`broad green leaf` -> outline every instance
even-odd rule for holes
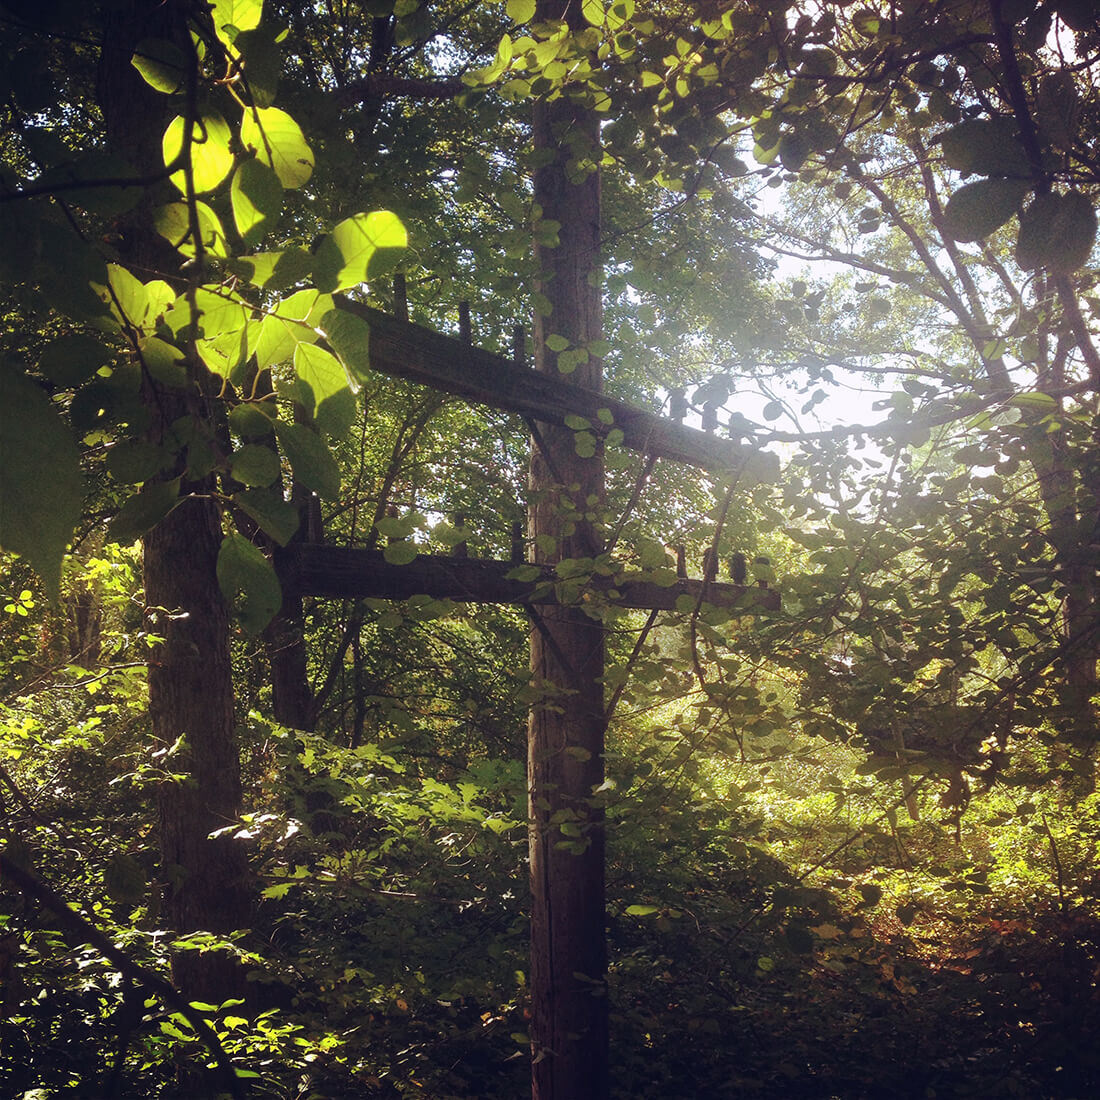
[[[401,252],[407,245],[407,233],[399,218],[389,211],[376,211],[369,213],[356,215],[339,223],[323,241],[317,251],[314,271],[316,286],[325,292],[350,288],[390,270]]]
[[[280,252],[258,253],[234,259],[230,265],[234,273],[255,285],[277,292],[286,290],[303,280],[312,273],[314,257],[302,248],[292,247]]]
[[[296,480],[325,499],[336,499],[340,494],[340,471],[334,457],[317,433],[306,425],[278,422],[275,426],[276,436],[291,466]]]
[[[270,622],[282,606],[282,591],[273,567],[261,550],[238,533],[230,533],[223,541],[217,558],[216,573],[219,586],[227,602],[231,604],[239,617],[243,628],[248,634],[259,634]]]
[[[138,42],[130,62],[147,83],[156,90],[166,94],[174,94],[182,90],[186,79],[187,63],[184,53],[172,42],[157,38],[147,38]]]
[[[216,35],[227,45],[232,46],[239,32],[252,30],[258,26],[262,15],[262,0],[210,0],[211,15]]]
[[[605,19],[604,5],[602,0],[582,0],[581,8],[582,14],[586,21],[591,25],[597,27],[602,27]]]
[[[328,339],[330,345],[339,357],[350,377],[358,381],[365,380],[370,370],[369,349],[370,328],[368,323],[360,317],[348,311],[337,308],[326,313],[321,320],[321,327]]]
[[[310,179],[315,158],[298,124],[285,112],[275,107],[254,107],[245,110],[241,127],[241,141],[246,148],[250,148],[261,162],[272,168],[283,186],[289,189],[300,187]]]
[[[291,359],[298,345],[316,343],[320,336],[316,326],[317,320],[332,310],[332,298],[312,289],[297,292],[276,305],[275,309],[263,319],[258,330],[254,349],[260,369]]]
[[[272,448],[261,444],[245,444],[230,455],[229,462],[230,473],[235,479],[246,486],[263,488],[269,486],[278,478],[280,471],[280,464],[278,456]]]
[[[1031,168],[1024,150],[1018,139],[1016,125],[1013,119],[1005,117],[973,119],[963,121],[939,136],[948,167],[964,173],[977,173],[982,175],[1027,178],[1031,177]]]
[[[154,213],[154,222],[157,232],[166,239],[186,257],[193,257],[196,252],[193,239],[189,205],[179,201],[159,207]],[[208,204],[196,200],[195,207],[199,233],[203,249],[209,255],[224,259],[229,253],[224,230],[218,217]]]
[[[559,353],[566,350],[570,345],[570,341],[565,337],[559,334],[551,334],[546,337],[546,345],[549,350],[553,352]]]
[[[331,352],[312,344],[299,343],[294,351],[294,368],[300,384],[300,391],[304,398],[308,393],[309,399],[302,401],[311,412],[315,411],[330,397],[348,387],[348,378],[341,364]]]
[[[244,65],[244,75],[252,102],[259,107],[270,107],[275,99],[282,68],[282,52],[278,43],[278,33],[268,26],[261,26],[251,30],[246,30],[237,36],[235,44],[241,55]]]
[[[1083,265],[1088,259],[1097,235],[1097,216],[1091,200],[1080,192],[1042,194],[1021,214],[1016,253],[1017,262],[1025,271],[1047,266],[1055,271],[1070,272]]]
[[[248,489],[235,493],[232,498],[235,503],[258,524],[260,528],[281,546],[287,545],[297,532],[300,524],[300,517],[297,509],[283,498],[281,493],[277,489]]]
[[[203,113],[192,125],[190,155],[195,192],[200,194],[215,189],[228,175],[234,164],[234,156],[231,150],[232,137],[230,129],[220,113],[210,110]],[[165,132],[162,144],[163,159],[166,167],[174,163],[184,150],[185,122],[183,116],[177,116],[169,125]],[[171,176],[172,181],[183,194],[187,194],[186,174],[182,169]]]
[[[169,514],[182,500],[179,494],[180,478],[164,482],[147,482],[140,491],[129,497],[107,526],[106,536],[108,541],[128,545],[144,535]]]
[[[1031,186],[1027,181],[995,178],[981,180],[964,185],[952,195],[944,212],[945,229],[956,240],[966,242],[982,240],[1008,221],[1018,210]]]
[[[632,916],[649,916],[660,912],[660,907],[651,905],[635,904],[627,907],[625,913]]]
[[[384,559],[390,564],[399,565],[410,564],[418,555],[416,544],[408,541],[390,542],[383,550]]]
[[[346,385],[325,400],[315,411],[316,424],[325,435],[334,440],[346,438],[356,420],[359,406],[355,394],[350,386]]]
[[[257,243],[271,226],[282,209],[283,187],[272,169],[255,158],[243,161],[234,175],[231,187],[231,200],[235,224],[246,245],[250,247]]]
[[[813,150],[809,141],[801,134],[794,133],[784,135],[779,142],[778,153],[781,164],[787,171],[796,172],[801,168]]]
[[[246,329],[242,328],[238,330],[221,333],[211,339],[200,338],[195,341],[195,347],[202,361],[213,374],[234,382],[240,382],[240,371],[247,357],[248,349]]]
[[[179,389],[185,388],[188,384],[188,377],[183,353],[173,345],[157,337],[145,337],[139,343],[141,361],[145,368],[154,379],[165,385]]]
[[[130,854],[118,852],[111,857],[104,871],[104,888],[111,900],[123,905],[136,906],[144,900],[148,886],[148,878],[140,862]]]
[[[247,328],[248,314],[242,302],[228,291],[218,287],[199,287],[194,292],[194,309],[188,296],[180,297],[164,318],[173,332],[180,334],[186,331],[210,340],[227,333],[239,333]]]
[[[272,432],[277,415],[277,409],[273,401],[257,401],[243,403],[232,408],[228,415],[229,424],[233,431],[244,439],[266,436]]]
[[[89,335],[75,333],[59,337],[46,345],[39,359],[38,371],[60,387],[68,388],[80,385],[113,359],[114,353],[99,340]]]
[[[129,439],[117,443],[108,450],[106,458],[106,468],[113,478],[123,484],[135,484],[148,481],[156,476],[170,465],[175,457],[164,448],[148,441]]]
[[[536,7],[535,0],[508,0],[506,7],[508,17],[516,23],[525,23],[534,18]]]
[[[68,428],[43,390],[9,363],[0,362],[0,546],[25,558],[41,578],[51,601],[59,597],[61,566],[65,548],[80,517],[83,500],[79,450]]]

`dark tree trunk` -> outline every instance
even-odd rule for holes
[[[607,1012],[604,919],[604,819],[597,792],[603,783],[605,715],[602,682],[605,644],[602,623],[575,606],[532,609],[531,666],[534,682],[547,693],[530,711],[528,763],[531,895],[532,1092],[536,1100],[596,1100],[607,1096]],[[545,217],[561,222],[559,246],[537,249],[542,291],[554,306],[551,315],[535,320],[536,369],[557,375],[557,358],[545,341],[553,332],[580,346],[601,337],[600,244],[600,186],[596,171],[572,183],[567,162],[589,157],[598,165],[598,120],[588,108],[565,97],[535,106],[535,148],[553,151],[553,160],[535,173],[535,198]],[[543,423],[534,435],[530,471],[530,532],[534,540],[550,534],[558,543],[552,552],[536,546],[536,560],[544,563],[599,554],[602,543],[597,528],[587,517],[603,503],[603,457],[579,458],[572,430]],[[579,5],[559,0],[540,0],[538,18],[579,18]],[[592,357],[578,368],[574,381],[597,392],[602,386],[602,363]]]
[[[184,933],[200,929],[222,934],[248,927],[251,908],[247,862],[242,843],[225,836],[210,840],[210,833],[233,824],[240,814],[241,786],[229,649],[229,616],[218,586],[215,567],[222,535],[217,507],[208,496],[190,496],[144,538],[145,590],[151,628],[165,639],[152,650],[149,663],[150,721],[154,738],[162,749],[174,749],[161,759],[161,768],[180,778],[166,780],[160,787],[161,872],[165,891],[162,919],[169,928]],[[145,174],[160,169],[161,135],[178,106],[147,86],[130,63],[138,41],[153,36],[186,42],[186,3],[150,4],[134,1],[105,8],[98,92],[109,144]],[[120,226],[122,258],[142,281],[171,275],[179,258],[152,229],[150,212],[155,203],[172,197],[153,188]],[[174,980],[187,997],[216,1003],[241,992],[244,981],[238,967],[223,952],[183,952],[175,959]],[[147,380],[146,391],[150,438],[161,439],[176,418],[185,414],[210,421],[209,406],[196,391],[186,399]],[[207,493],[210,485],[183,484],[180,494]]]

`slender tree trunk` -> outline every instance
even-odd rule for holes
[[[531,667],[534,680],[546,693],[530,713],[528,762],[531,896],[532,1092],[536,1100],[596,1100],[607,1096],[607,1014],[604,912],[604,818],[596,793],[604,778],[603,625],[578,607],[538,609],[531,636]],[[534,192],[545,217],[561,222],[559,247],[537,249],[542,291],[553,305],[549,317],[537,317],[535,329],[536,368],[556,374],[558,360],[545,341],[553,333],[581,346],[601,337],[600,244],[600,190],[598,172],[577,173],[578,160],[598,164],[599,123],[591,110],[564,97],[535,107],[534,130],[536,149],[552,151],[553,160],[535,172]],[[591,515],[603,500],[603,457],[579,458],[572,430],[538,424],[530,464],[530,529],[538,562],[598,555],[602,545]],[[560,0],[540,0],[538,18],[579,18],[579,5]],[[574,381],[591,389],[602,388],[602,363],[592,357],[578,368]],[[557,540],[551,551],[546,536]]]
[[[241,843],[226,836],[210,840],[210,833],[232,824],[240,814],[241,786],[229,649],[229,622],[214,570],[222,535],[217,507],[207,495],[189,496],[144,538],[145,593],[153,631],[164,638],[151,652],[149,667],[150,719],[154,738],[167,752],[160,767],[178,777],[164,781],[160,789],[161,874],[165,884],[163,922],[178,933],[201,929],[223,934],[248,927],[251,909],[247,862]],[[151,5],[134,0],[105,9],[99,75],[99,97],[109,144],[147,175],[160,169],[161,135],[178,106],[148,87],[130,63],[135,47],[142,38],[155,37],[185,41],[187,5],[178,1]],[[150,213],[155,203],[172,197],[153,188],[120,227],[122,259],[143,282],[172,272],[179,258],[152,229]],[[175,961],[174,979],[186,996],[216,1003],[240,992],[244,981],[238,967],[224,953],[182,952]],[[145,380],[150,438],[161,439],[177,417],[188,415],[209,421],[209,408],[197,390],[185,397]],[[207,493],[210,484],[182,484],[181,494]]]

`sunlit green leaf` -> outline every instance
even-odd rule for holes
[[[399,218],[389,211],[375,211],[370,213],[356,215],[339,223],[323,241],[317,251],[314,273],[317,287],[325,292],[350,288],[390,270],[407,244],[407,234]]]
[[[281,211],[283,196],[283,187],[273,170],[257,159],[250,159],[241,163],[233,178],[231,189],[231,200],[235,224],[246,245],[254,245],[263,237]]]
[[[312,175],[314,156],[299,126],[290,115],[278,108],[270,107],[254,107],[245,110],[241,127],[241,140],[245,147],[253,151],[259,161],[273,169],[283,187],[290,189],[301,187]]]
[[[186,78],[187,62],[183,51],[173,43],[164,39],[148,38],[140,41],[135,48],[131,62],[147,83],[156,90],[166,94],[173,94],[182,90]]]
[[[221,113],[208,109],[192,124],[190,154],[195,194],[213,190],[226,178],[233,167],[234,157],[231,148],[232,134]],[[185,138],[185,124],[183,116],[177,116],[169,125],[164,135],[162,146],[164,164],[169,167],[184,152]],[[187,194],[186,172],[182,169],[171,176],[172,181],[183,194]]]

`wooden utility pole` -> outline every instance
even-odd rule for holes
[[[608,1092],[608,1047],[604,897],[605,835],[599,791],[603,783],[605,716],[602,680],[605,655],[604,626],[576,605],[532,608],[531,671],[543,698],[531,708],[528,731],[529,837],[531,898],[532,1093],[534,1100],[604,1100]],[[557,247],[535,246],[540,290],[553,306],[548,316],[537,315],[534,334],[536,370],[557,376],[557,356],[547,345],[552,333],[579,347],[601,338],[599,129],[597,116],[565,88],[556,100],[537,102],[534,109],[534,145],[548,160],[535,171],[534,198],[544,217],[561,223]],[[563,559],[593,557],[603,549],[600,534],[591,519],[603,502],[603,456],[578,457],[574,432],[560,426],[534,422],[529,481],[530,530],[536,563],[552,564]],[[538,0],[537,20],[567,20],[576,30],[584,26],[578,1]],[[602,362],[592,356],[576,370],[575,381],[591,391],[602,390]]]

